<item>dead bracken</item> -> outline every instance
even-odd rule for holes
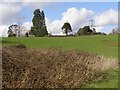
[[[63,51],[56,49],[45,49],[40,50],[24,48],[8,47],[3,47],[2,55],[3,61],[2,59],[3,65],[3,88],[48,88],[79,88],[86,84],[93,82],[94,82],[95,79],[101,76],[104,70],[104,64],[103,66],[104,61],[102,57],[97,56],[96,54],[92,54],[84,52],[77,51],[73,50],[69,51]],[[115,63],[114,63],[113,67],[117,64]]]

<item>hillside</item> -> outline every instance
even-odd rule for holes
[[[90,52],[99,54],[100,55],[110,57],[117,58],[118,56],[118,45],[120,46],[120,44],[118,44],[118,37],[117,35],[107,35],[105,36],[88,36],[72,37],[42,37],[44,38],[40,37],[33,37],[35,38],[31,37],[25,38],[24,37],[20,38],[3,38],[2,42],[3,46],[17,45],[20,44],[26,45],[29,48],[37,48],[41,49],[52,48],[58,48],[62,50],[77,50]]]

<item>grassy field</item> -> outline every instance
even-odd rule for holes
[[[76,50],[85,51],[89,52],[96,53],[99,55],[111,58],[118,58],[118,47],[120,44],[118,44],[118,36],[116,35],[108,35],[106,36],[88,36],[72,37],[34,37],[36,38],[31,37],[25,38],[26,37],[18,38],[2,38],[2,45],[5,46],[15,45],[22,44],[26,45],[29,48],[37,48],[41,49],[52,48],[58,48],[64,50]],[[89,85],[83,86],[86,88],[113,88],[118,87],[118,76],[117,78],[118,71],[114,70],[109,70],[105,72],[105,76],[107,77],[102,77],[102,80],[101,77],[97,79],[95,83]]]
[[[118,56],[118,36],[116,35],[110,35],[106,36],[88,36],[72,37],[43,37],[45,38],[41,37],[37,37],[33,38],[34,37],[22,38],[3,38],[2,41],[2,45],[5,46],[11,45],[22,44],[26,45],[27,47],[34,48],[43,48],[41,49],[48,48],[58,48],[64,50],[68,50],[72,49],[84,51],[95,53],[108,57],[112,57],[117,58]]]

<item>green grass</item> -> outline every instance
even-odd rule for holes
[[[103,55],[104,56],[117,58],[118,56],[118,45],[117,47],[118,43],[118,36],[116,35],[110,35],[106,36],[88,36],[72,37],[34,37],[36,38],[31,37],[25,38],[26,37],[20,38],[3,38],[3,46],[14,45],[19,44],[23,44],[27,46],[27,47],[34,48],[54,48],[52,47],[61,48],[63,50],[67,50],[72,49],[85,51],[89,52],[98,53],[99,55]]]
[[[103,77],[101,77],[97,79],[96,78],[96,83],[93,83],[85,86],[82,88],[117,88],[118,86],[118,72],[119,71],[115,70],[109,69],[111,70],[107,70],[104,74]]]

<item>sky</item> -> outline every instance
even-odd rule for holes
[[[73,33],[75,33],[79,30],[78,29],[83,27],[87,25],[89,25],[89,20],[94,20],[94,24],[97,32],[101,32],[110,33],[112,29],[117,27],[118,21],[118,2],[62,2],[57,1],[51,2],[46,2],[40,1],[34,2],[30,2],[30,0],[15,1],[15,0],[12,2],[5,0],[3,0],[0,4],[0,14],[1,12],[0,16],[1,20],[2,20],[0,24],[0,36],[7,37],[7,35],[8,27],[12,24],[17,24],[23,26],[26,31],[30,30],[30,29],[32,25],[33,11],[38,8],[39,9],[42,11],[43,10],[45,14],[46,23],[48,32],[53,34],[54,35],[63,35],[63,33],[61,29],[62,25],[66,22],[68,22],[71,24],[73,31]]]

